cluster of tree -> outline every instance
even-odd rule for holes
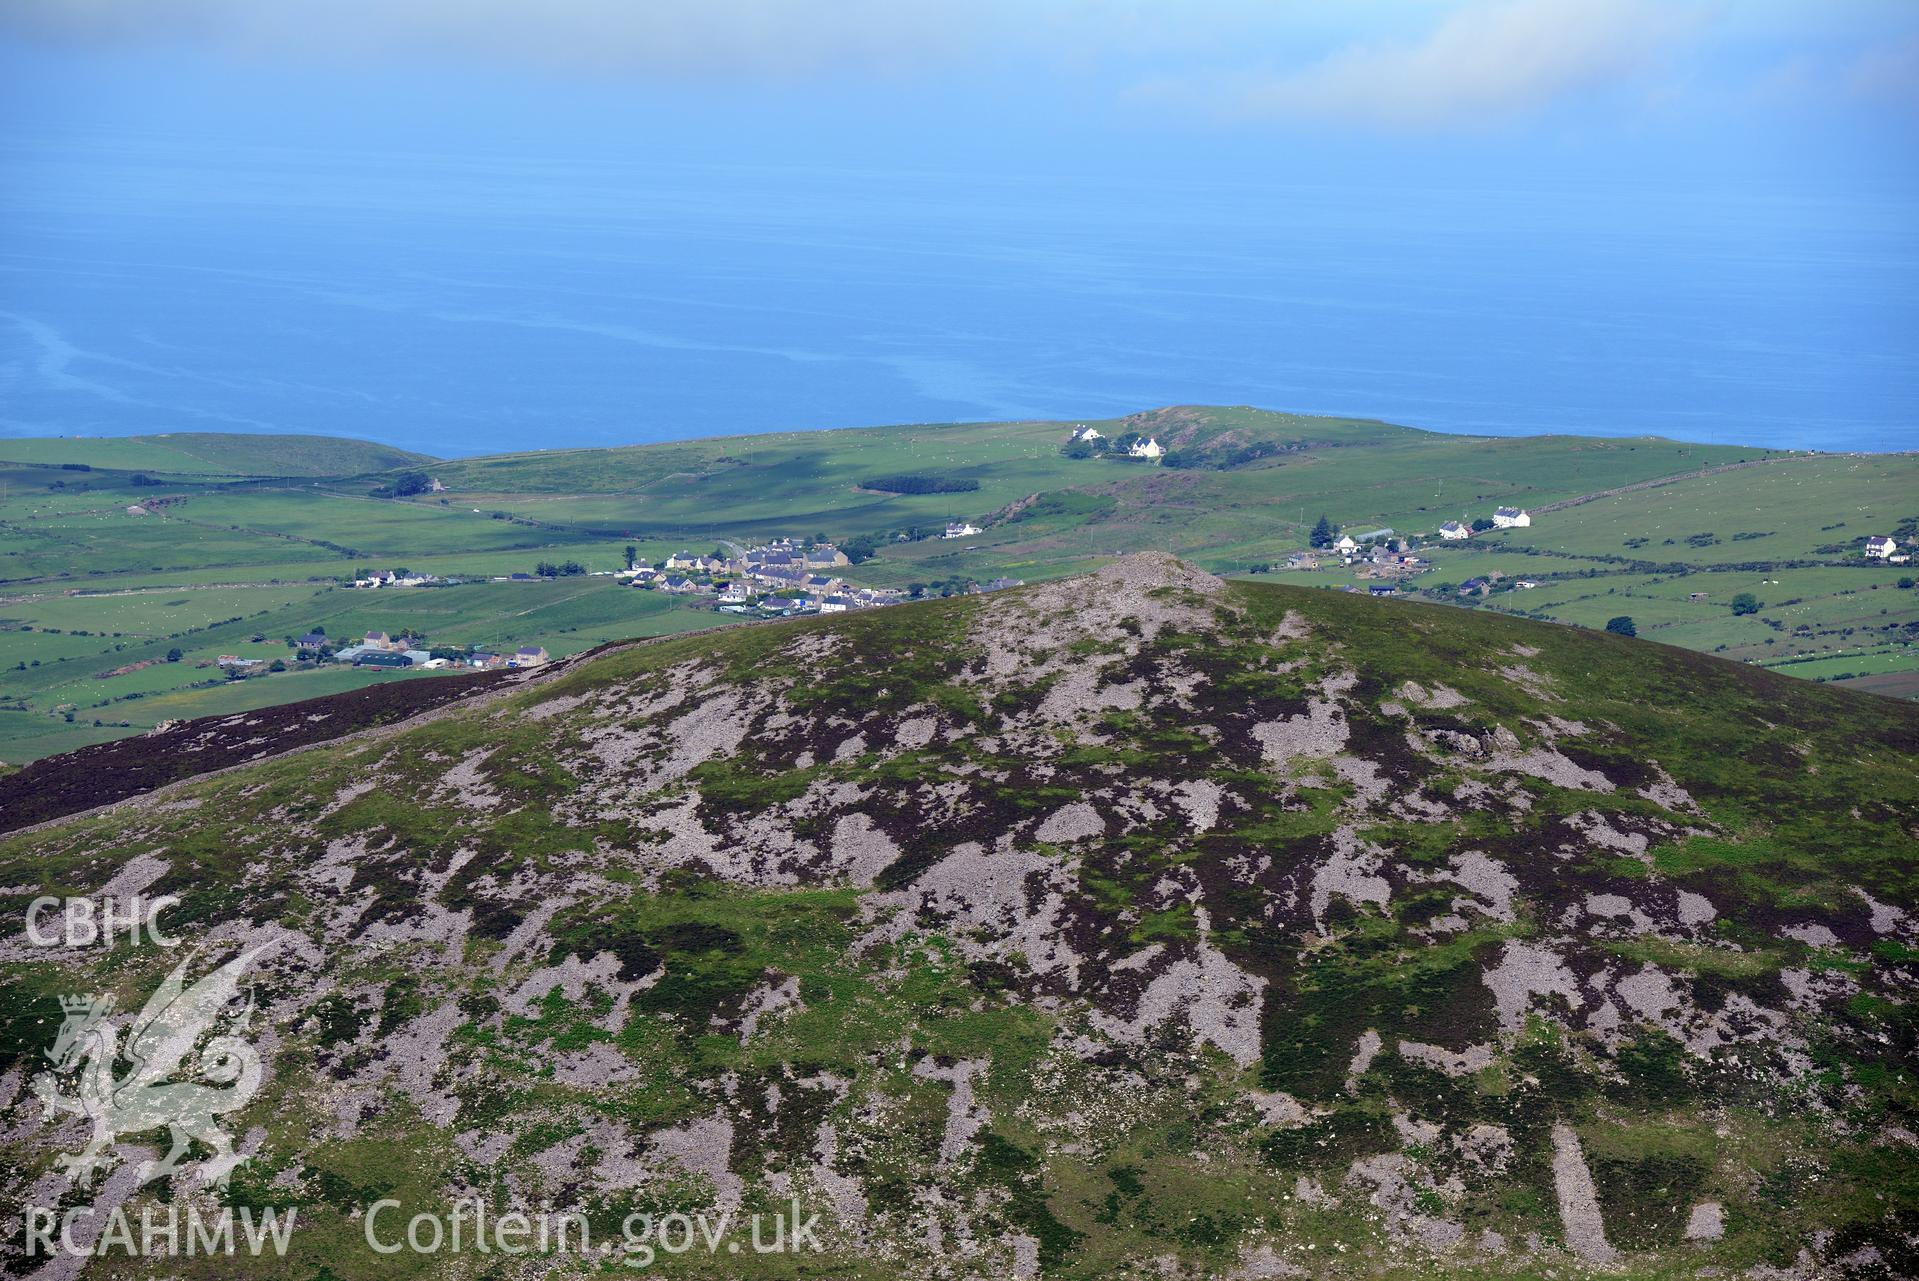
[[[946,477],[929,474],[895,474],[865,478],[857,483],[861,488],[898,494],[919,494],[973,492],[981,487],[977,479]]]
[[[1176,469],[1203,469],[1230,470],[1280,453],[1283,449],[1276,441],[1262,441],[1216,454],[1200,449],[1181,449],[1169,451],[1161,460],[1163,466]]]
[[[1338,537],[1339,527],[1332,524],[1327,516],[1322,514],[1313,528],[1309,537],[1309,545],[1315,548],[1330,548]]]
[[[912,583],[908,585],[908,595],[916,600],[934,597],[948,597],[966,594],[971,587],[975,585],[975,580],[962,576],[954,576],[937,582],[927,583]]]
[[[372,491],[373,497],[404,498],[430,491],[432,484],[431,478],[425,473],[415,471],[400,474],[389,484],[377,487]]]
[[[543,561],[537,563],[535,569],[536,575],[546,578],[581,575],[587,572],[584,564],[571,560],[557,564]]]

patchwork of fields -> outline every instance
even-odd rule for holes
[[[287,637],[321,627],[331,636],[411,631],[438,645],[542,645],[559,656],[611,639],[673,632],[725,621],[709,609],[591,575],[521,583],[489,581],[562,559],[607,572],[634,546],[645,560],[781,535],[822,536],[877,552],[845,574],[855,582],[953,591],[1006,574],[1031,581],[1079,572],[1127,551],[1166,549],[1215,571],[1334,587],[1360,585],[1348,567],[1274,572],[1322,514],[1355,534],[1385,528],[1427,539],[1442,520],[1483,516],[1505,502],[1533,510],[1535,524],[1429,549],[1435,568],[1409,581],[1423,596],[1591,628],[1630,615],[1642,637],[1823,680],[1862,678],[1876,691],[1919,696],[1919,599],[1909,567],[1865,564],[1860,541],[1919,524],[1919,456],[1813,455],[1647,439],[1457,438],[1374,422],[1184,407],[1095,424],[1104,434],[1150,433],[1172,451],[1166,466],[1061,453],[1071,423],[954,424],[839,430],[437,462],[362,442],[286,437],[0,441],[0,760],[14,763],[182,718],[296,699],[372,681],[431,677],[332,670],[225,679],[218,656],[289,657]],[[360,570],[397,568],[468,580],[456,587],[368,592],[343,588]],[[375,495],[408,471],[425,472],[445,488],[397,500]],[[885,493],[862,482],[904,474],[939,481],[939,492]],[[1453,585],[1496,575],[1490,595],[1459,598]],[[982,527],[975,537],[936,537],[955,518]],[[1731,600],[1750,592],[1760,608],[1735,615]]]

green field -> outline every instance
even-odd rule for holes
[[[210,664],[221,654],[290,658],[285,638],[321,626],[333,637],[406,629],[451,646],[540,644],[561,655],[607,640],[717,624],[727,617],[590,576],[531,584],[484,581],[567,559],[599,572],[620,567],[629,544],[646,560],[782,535],[869,542],[878,552],[847,575],[859,583],[949,591],[1004,575],[1034,581],[1083,571],[1126,551],[1166,549],[1213,570],[1328,587],[1363,585],[1348,567],[1274,572],[1322,514],[1352,533],[1388,527],[1421,538],[1437,568],[1410,581],[1424,597],[1592,628],[1624,613],[1648,637],[1817,680],[1919,673],[1919,593],[1897,586],[1913,569],[1864,563],[1858,543],[1919,518],[1919,455],[1807,455],[1654,439],[1482,438],[1437,434],[1366,420],[1315,418],[1238,408],[1176,408],[1095,424],[1104,434],[1151,433],[1174,452],[1164,465],[1062,452],[1071,423],[940,424],[824,431],[438,461],[363,442],[304,437],[187,435],[0,441],[0,707],[0,760],[18,762],[95,737],[222,708],[233,695]],[[1443,546],[1430,539],[1440,521],[1488,515],[1500,503],[1529,507],[1536,523]],[[364,593],[340,585],[372,568],[401,568],[471,581],[455,587]],[[400,500],[376,496],[400,471],[424,471],[446,488]],[[247,698],[295,698],[318,676],[256,676]],[[951,492],[885,493],[861,482],[902,473],[939,480]],[[1504,577],[1492,595],[1461,600],[1436,588],[1495,573]],[[932,537],[954,518],[983,528],[965,539]],[[1744,591],[1759,599],[1759,612],[1735,617],[1729,602]]]
[[[144,471],[186,476],[331,476],[435,462],[431,457],[369,441],[317,436],[204,433],[171,433],[159,435],[115,438],[72,437],[0,440],[0,460],[57,467],[68,464],[123,471]]]

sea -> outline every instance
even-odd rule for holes
[[[1234,174],[1170,186],[1115,177],[943,172],[937,165],[829,168],[691,160],[646,163],[135,142],[13,139],[0,148],[0,435],[99,435],[210,430],[350,434],[442,456],[885,423],[1111,416],[1165,404],[1204,403],[1359,416],[1460,433],[1641,435],[1831,451],[1919,449],[1919,204],[1910,199],[1569,182],[1316,184],[1309,176]]]

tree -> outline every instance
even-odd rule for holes
[[[1332,525],[1327,516],[1322,514],[1313,528],[1309,540],[1310,545],[1315,548],[1323,548],[1331,546],[1336,536],[1336,527]]]
[[[1908,576],[1904,576],[1897,580],[1896,586],[1901,589],[1913,589],[1915,585],[1915,579]]]
[[[1760,603],[1753,593],[1740,593],[1731,598],[1731,612],[1736,616],[1756,614],[1760,608]]]
[[[1475,532],[1483,532],[1495,528],[1495,523],[1491,518],[1481,517],[1472,521],[1470,527]]]
[[[169,649],[166,655],[166,661],[170,663],[176,663],[182,660],[184,655],[182,649],[175,647]]]
[[[635,566],[637,559],[637,547],[628,543],[623,549],[626,568],[631,569]]]
[[[1615,634],[1630,637],[1636,636],[1636,626],[1633,619],[1629,616],[1620,615],[1609,619],[1605,625],[1605,631]]]

